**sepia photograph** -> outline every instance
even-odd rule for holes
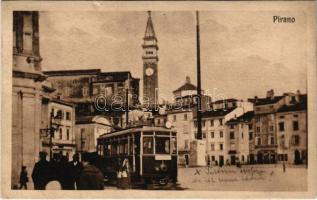
[[[6,83],[7,91],[2,87],[2,99],[5,92],[11,101],[2,100],[2,108],[11,110],[5,116],[10,119],[6,133],[8,150],[2,147],[2,154],[10,160],[6,164],[7,189],[14,193],[20,190],[72,190],[76,193],[85,190],[103,190],[105,194],[118,191],[171,191],[186,192],[190,191],[227,192],[309,192],[310,178],[316,175],[309,173],[315,167],[316,155],[310,153],[315,146],[308,145],[316,139],[309,127],[310,98],[315,98],[316,84],[308,71],[315,73],[314,64],[315,50],[312,46],[315,28],[312,24],[313,10],[299,4],[279,10],[266,7],[254,9],[225,7],[209,4],[210,9],[166,9],[147,6],[141,9],[116,10],[98,9],[92,10],[66,9],[7,9],[7,14],[11,19],[4,18],[10,40],[9,53],[3,55],[12,64],[3,66],[9,72],[11,81]],[[102,8],[107,5],[94,4]]]

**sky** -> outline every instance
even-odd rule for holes
[[[295,92],[299,89],[302,93],[306,93],[306,21],[303,13],[295,12],[289,13],[278,12],[279,15],[292,16],[296,17],[296,22],[287,24],[275,24],[272,19],[277,13],[266,11],[261,12],[239,11],[205,11],[200,13],[201,64],[202,80],[202,88],[207,91],[215,99],[219,96],[227,98],[247,99],[255,96],[264,97],[268,89],[275,89],[275,94],[280,95],[285,92]],[[143,88],[143,77],[142,44],[148,15],[146,11],[142,12],[125,11],[121,12],[106,11],[98,12],[56,12],[51,11],[47,12],[40,12],[40,51],[43,58],[42,65],[43,70],[86,69],[100,69],[105,72],[112,71],[131,71],[133,77],[140,78],[140,89],[141,95]],[[172,96],[172,92],[185,83],[185,77],[190,76],[192,83],[196,84],[196,21],[194,12],[184,11],[170,12],[152,12],[152,18],[159,48],[158,74],[159,78],[159,92],[162,97],[169,100]]]

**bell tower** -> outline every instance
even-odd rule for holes
[[[143,99],[148,102],[148,104],[152,106],[159,103],[158,102],[158,70],[157,66],[158,62],[159,59],[157,54],[158,50],[157,40],[154,29],[151,16],[151,11],[148,11],[148,19],[145,32],[145,36],[143,38],[143,46],[142,44],[143,51],[143,57],[142,55],[143,63]]]

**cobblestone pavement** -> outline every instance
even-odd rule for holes
[[[212,167],[208,169],[207,167],[191,168],[179,168],[178,181],[182,188],[186,190],[197,190],[220,191],[296,191],[300,191],[307,190],[307,170],[306,166],[286,166],[286,171],[284,174],[282,165],[247,165],[240,168],[233,166],[225,166],[221,168],[217,167]]]

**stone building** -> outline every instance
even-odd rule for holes
[[[193,112],[190,108],[186,110],[173,110],[167,111],[167,121],[171,123],[172,127],[177,131],[177,145],[179,160],[178,164],[183,165],[186,163],[186,159],[189,163],[190,151],[190,142],[194,140],[194,135],[192,131],[193,121]]]
[[[42,89],[42,82],[46,79],[41,70],[41,60],[39,45],[39,12],[15,11],[13,14],[13,69],[12,73],[13,77],[12,82],[12,147],[11,179],[12,187],[18,183],[21,166],[26,166],[29,174],[33,168],[35,163],[38,159],[40,148],[40,135],[41,115],[38,114],[41,113]],[[30,181],[30,185],[32,189],[32,185]]]
[[[277,162],[285,162],[291,164],[307,164],[307,149],[308,145],[307,140],[307,95],[303,95],[299,93],[297,94],[288,94],[286,97],[286,104],[279,109],[276,114],[276,122],[275,126],[277,127],[277,142],[278,146],[277,151]]]
[[[206,144],[205,151],[206,164],[217,165],[223,165],[230,162],[232,151],[231,153],[231,149],[230,134],[230,130],[226,128],[226,123],[230,120],[236,118],[253,109],[252,103],[235,100],[234,103],[223,103],[227,100],[220,101],[212,102],[211,106],[215,109],[208,111],[202,113],[202,129],[203,137],[202,141]],[[197,138],[197,121],[195,117],[193,121],[194,122],[193,131],[195,135],[195,138]],[[246,139],[240,142],[245,143]]]
[[[256,159],[257,163],[276,163],[276,156],[277,152],[276,151],[277,147],[276,138],[276,116],[275,114],[279,108],[281,108],[284,104],[284,96],[274,96],[274,91],[268,91],[266,98],[259,98],[255,97],[254,100],[255,122],[255,149]]]
[[[133,78],[130,72],[103,72],[99,69],[88,69],[84,70],[70,70],[48,71],[43,72],[48,76],[48,80],[53,83],[53,87],[57,89],[58,96],[62,99],[75,104],[76,116],[85,116],[104,115],[108,117],[113,124],[121,125],[122,121],[121,116],[126,107],[126,96],[128,93],[128,99],[129,107],[132,108],[139,103],[139,79]]]
[[[226,143],[225,145],[229,147],[228,153],[230,158],[229,163],[229,164],[233,165],[237,162],[244,164],[254,163],[254,156],[251,155],[254,147],[252,146],[253,142],[253,125],[254,111],[249,111],[238,117],[229,120],[226,124],[226,136]]]
[[[47,101],[42,101],[41,134],[41,143],[42,147],[41,149],[48,153],[49,157],[53,158],[57,154],[65,156],[71,160],[76,151],[75,138],[75,112],[74,105],[59,99],[52,98]],[[50,132],[50,128],[55,128],[52,135]]]
[[[192,84],[189,76],[187,76],[184,84],[175,90],[173,91],[174,99],[174,104],[172,105],[172,109],[183,109],[183,108],[187,109],[192,108],[195,110],[199,99],[197,93],[197,87],[193,84]],[[212,101],[211,97],[207,95],[203,95],[204,91],[202,89],[201,103],[201,107],[202,111],[205,111],[210,109],[210,104]]]
[[[100,135],[108,133],[112,131],[113,130],[113,126],[109,120],[103,116],[98,115],[96,116],[81,116],[77,117],[75,126],[76,142],[77,152],[95,152],[97,149],[97,139]]]

